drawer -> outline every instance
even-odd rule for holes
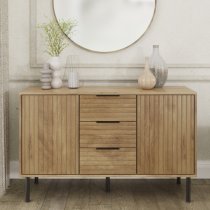
[[[136,95],[104,95],[84,95],[80,96],[80,121],[136,121]]]
[[[130,147],[136,147],[136,122],[84,122],[80,122],[80,147],[125,147],[123,148]]]
[[[122,174],[127,175],[132,174],[136,174],[136,149],[134,148],[81,148],[80,151],[80,174],[105,175],[118,175]]]

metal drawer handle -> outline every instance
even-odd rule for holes
[[[98,150],[120,150],[120,148],[114,147],[110,148],[112,147],[105,148],[107,147],[99,147],[95,149]]]
[[[120,95],[96,95],[96,97],[120,97]]]
[[[96,123],[120,123],[120,121],[96,121]]]

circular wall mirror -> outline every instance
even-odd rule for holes
[[[74,29],[74,31],[69,38],[76,44],[83,48],[93,51],[100,52],[111,52],[120,50],[125,48],[136,42],[145,32],[148,28],[152,21],[155,12],[156,4],[156,0],[53,0],[54,10],[57,20],[70,20],[76,22],[76,26]]]

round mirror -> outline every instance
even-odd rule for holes
[[[89,50],[99,52],[111,52],[119,50],[127,47],[136,42],[145,32],[148,28],[153,18],[155,10],[156,4],[156,0],[54,0],[54,10],[57,20],[70,20],[76,22],[76,26],[70,38],[73,42],[82,47]]]

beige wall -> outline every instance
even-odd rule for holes
[[[114,53],[103,54],[92,53],[79,48],[72,44],[65,51],[61,57],[63,63],[65,63],[66,56],[70,54],[79,54],[81,67],[80,74],[83,85],[136,85],[137,79],[141,71],[139,67],[143,63],[145,55],[151,55],[152,44],[159,44],[161,48],[161,54],[169,65],[169,76],[168,85],[185,85],[192,88],[198,92],[198,160],[210,160],[210,112],[208,111],[210,106],[210,47],[210,15],[209,11],[210,5],[210,0],[203,0],[202,2],[195,0],[157,0],[157,9],[153,23],[143,38],[134,45],[125,50]],[[24,88],[31,85],[38,85],[39,72],[41,64],[49,58],[43,52],[43,42],[39,33],[33,25],[47,20],[44,16],[53,17],[51,0],[32,0],[28,1],[22,0],[15,1],[9,0],[9,44],[10,86],[10,161],[18,161],[18,92]],[[30,1],[32,5],[32,9],[30,9]]]

